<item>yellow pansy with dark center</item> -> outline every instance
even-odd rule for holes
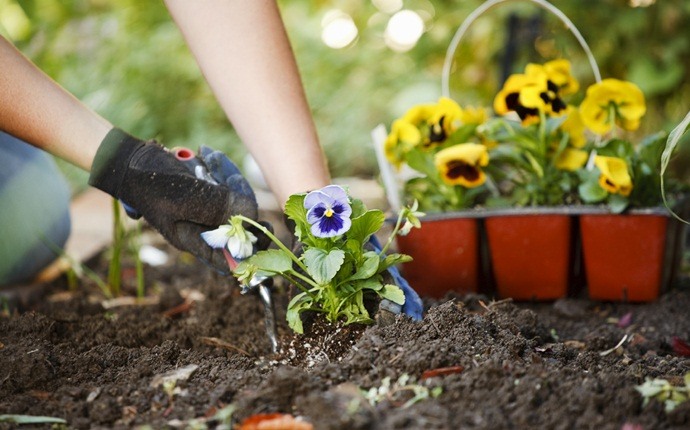
[[[459,126],[462,114],[462,110],[456,102],[449,98],[441,97],[437,104],[420,104],[409,109],[400,119],[395,121],[386,143],[386,153],[390,161],[397,167],[405,158],[395,153],[399,148],[403,153],[410,150],[412,146],[420,145],[426,148],[434,147],[444,142]],[[404,143],[400,149],[400,142]],[[413,127],[417,132],[412,131]]]
[[[511,75],[495,98],[494,103],[494,111],[501,116],[511,111],[517,113],[525,126],[539,121],[540,112],[558,115],[564,112],[567,106],[559,96],[559,87],[549,79],[542,66],[531,64],[527,68],[527,73]]]
[[[428,130],[428,134],[423,144],[427,147],[432,147],[442,143],[458,128],[462,114],[462,110],[458,104],[452,99],[442,96],[432,110],[431,114],[427,120]]]
[[[543,102],[547,113],[552,114],[559,115],[565,110],[567,106],[560,97],[561,88],[554,80],[562,81],[563,77],[559,74],[555,74],[552,70],[551,76],[547,70],[546,65],[528,64],[525,70],[525,74],[539,80],[544,80],[546,83],[546,89],[538,93],[538,95]],[[554,68],[550,66],[549,70]]]
[[[516,112],[525,125],[531,124],[539,121],[539,114],[540,110],[545,110],[545,105],[539,94],[547,90],[547,81],[540,76],[531,76],[524,74],[514,74],[508,78],[494,100],[494,111],[499,115],[504,115],[511,111]]]
[[[640,119],[646,112],[646,107],[644,95],[640,89],[634,83],[613,79],[606,79],[587,88],[586,97],[580,105],[580,112],[585,126],[597,134],[604,134],[610,131],[615,124],[626,130],[635,130],[639,127]]]
[[[543,67],[549,81],[553,83],[558,89],[558,93],[562,96],[576,93],[579,89],[579,82],[571,75],[571,65],[569,61],[564,59],[560,59],[546,62]]]
[[[429,129],[428,140],[424,144],[428,146],[441,143],[445,141],[447,137],[447,135],[443,125],[444,125],[445,117],[441,116],[437,122],[430,124]]]
[[[487,149],[484,145],[473,143],[463,143],[446,148],[438,152],[435,156],[434,160],[444,182],[450,185],[460,185],[469,188],[473,188],[481,185],[486,181],[486,176],[481,167],[487,165],[489,161],[489,155]]]
[[[610,193],[616,193],[627,197],[631,192],[633,187],[631,178],[628,171],[627,163],[622,159],[617,157],[603,156],[596,156],[594,162],[597,168],[600,170],[601,174],[599,181],[600,186]]]

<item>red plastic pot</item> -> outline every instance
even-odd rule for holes
[[[663,215],[632,214],[628,215],[608,214],[606,215],[580,215],[580,225],[586,278],[590,297],[594,300],[643,302],[655,300],[658,296],[663,279],[666,260],[667,228],[669,224],[669,218]]]
[[[571,268],[571,234],[572,218],[568,214],[546,213],[507,214],[498,216],[489,216],[485,222],[493,272],[497,292],[500,297],[518,300],[554,300],[567,295]]]
[[[449,291],[461,293],[477,292],[479,280],[479,248],[478,219],[471,217],[455,217],[444,214],[443,218],[426,217],[422,219],[422,227],[411,231],[407,236],[397,236],[397,243],[399,252],[413,256],[413,261],[402,264],[402,272],[412,287],[422,296],[441,298]]]

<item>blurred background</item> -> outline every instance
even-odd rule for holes
[[[239,161],[246,152],[211,93],[162,2],[131,0],[0,0],[0,32],[56,81],[116,125],[142,138],[156,138],[167,146],[185,145],[196,149],[201,143],[216,147]],[[388,124],[415,103],[435,101],[441,95],[441,75],[447,48],[457,28],[483,0],[280,0],[280,4],[324,148],[334,176],[375,177],[378,173],[370,136],[371,130],[379,123]],[[627,79],[639,85],[647,97],[648,113],[639,134],[644,135],[661,129],[670,131],[690,109],[690,2],[683,0],[555,0],[551,1],[573,21],[591,47],[604,77]],[[461,105],[490,106],[507,73],[522,71],[527,62],[542,62],[561,57],[569,59],[583,87],[593,82],[591,67],[573,35],[555,18],[528,2],[512,2],[492,9],[472,26],[459,45],[451,79],[452,95]],[[86,186],[86,174],[60,162],[76,192]],[[676,174],[682,174],[690,158],[680,154],[675,163]]]

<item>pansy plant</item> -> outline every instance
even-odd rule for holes
[[[638,87],[632,83],[615,79],[605,79],[598,83],[594,84],[587,89],[586,95],[579,108],[582,121],[589,132],[599,137],[600,143],[590,144],[591,154],[587,168],[579,171],[580,183],[578,189],[580,197],[584,203],[606,203],[613,212],[618,213],[630,207],[647,207],[659,205],[661,198],[659,170],[661,157],[666,136],[663,132],[652,135],[635,144],[624,138],[626,132],[635,131],[640,126],[640,121],[646,110],[644,95]]]
[[[392,123],[391,131],[385,142],[384,151],[391,164],[398,170],[404,165],[413,170],[412,178],[405,182],[405,193],[411,201],[418,201],[421,209],[427,211],[444,211],[471,207],[482,200],[482,196],[486,193],[484,168],[489,164],[488,146],[493,143],[477,133],[477,128],[486,118],[485,110],[468,107],[462,108],[454,101],[442,96],[437,103],[417,105],[408,110],[403,116]]]
[[[240,281],[247,285],[254,276],[282,276],[301,291],[288,303],[287,318],[289,326],[298,333],[303,333],[301,313],[310,311],[323,314],[328,321],[348,324],[373,322],[365,305],[366,301],[373,298],[386,299],[400,305],[404,304],[405,296],[398,286],[388,282],[385,273],[390,266],[411,260],[409,256],[387,252],[394,236],[419,226],[417,207],[403,208],[387,243],[379,253],[369,245],[370,238],[380,230],[386,220],[381,210],[368,210],[360,200],[351,198],[343,187],[331,185],[305,194],[295,194],[288,199],[285,209],[286,216],[295,223],[295,238],[300,244],[301,253],[296,254],[263,226],[255,221],[240,215],[230,218],[229,224],[203,237],[211,247],[225,246],[236,241],[248,244],[250,232],[243,228],[243,223],[253,226],[271,239],[277,248],[260,251],[250,256],[243,254],[244,248],[239,247],[241,254],[232,256],[244,258],[233,272]],[[219,238],[224,237],[234,237],[225,244]]]
[[[671,155],[690,122],[690,113],[669,137],[664,151],[665,132],[660,132],[633,143],[630,139],[638,129],[646,110],[644,94],[634,83],[615,79],[604,79],[580,91],[580,85],[572,73],[570,61],[559,59],[541,64],[528,64],[522,72],[509,76],[493,99],[493,116],[489,117],[484,110],[461,106],[451,99],[443,97],[436,103],[417,105],[393,122],[384,146],[385,154],[403,182],[402,192],[405,198],[418,200],[423,211],[439,212],[476,207],[551,206],[581,204],[607,205],[610,212],[619,213],[629,208],[652,207],[667,204],[664,191],[678,195],[688,188],[677,180],[664,184],[663,175]]]

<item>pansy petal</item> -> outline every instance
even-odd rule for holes
[[[307,211],[307,221],[309,224],[313,224],[319,221],[323,217],[327,207],[323,203],[319,203]]]
[[[231,236],[227,243],[227,247],[230,253],[234,258],[239,259],[243,259],[248,257],[252,255],[253,247],[251,242],[242,240],[239,236]]]
[[[351,221],[348,217],[342,218],[340,216],[334,215],[335,216],[321,218],[317,223],[313,224],[311,228],[312,234],[317,237],[326,238],[334,237],[342,234],[348,231],[351,226]]]
[[[213,248],[222,248],[228,243],[230,227],[224,225],[217,228],[217,229],[201,233],[201,237],[207,244]]]
[[[341,186],[335,185],[330,185],[321,189],[321,192],[327,195],[332,199],[341,202],[347,202],[349,199],[346,191]]]
[[[304,207],[308,210],[315,206],[320,204],[324,204],[328,206],[332,203],[332,198],[320,190],[310,191],[305,197],[304,202]]]
[[[342,217],[348,217],[352,214],[352,210],[350,205],[347,203],[335,203],[337,204],[333,205],[332,210],[337,214]]]

